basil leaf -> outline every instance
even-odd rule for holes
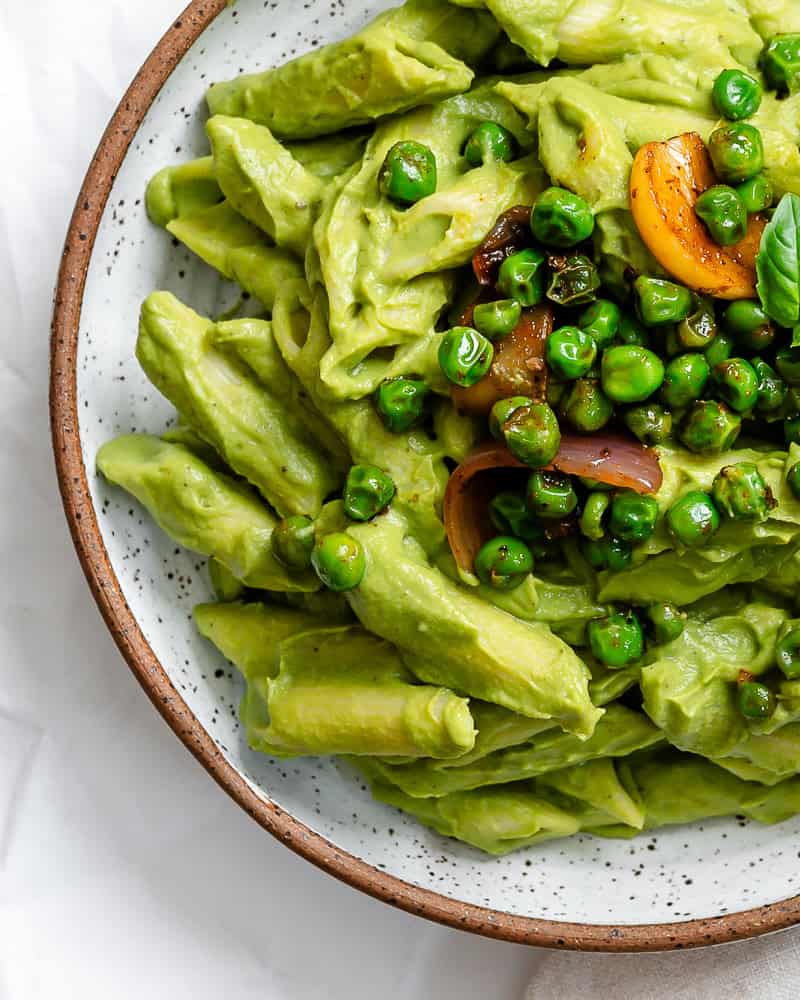
[[[758,277],[758,292],[762,305],[769,316],[779,324],[786,327],[795,327],[800,321],[800,197],[788,192],[783,197],[763,233],[756,262]]]

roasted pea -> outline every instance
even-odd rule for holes
[[[760,67],[770,88],[782,94],[794,93],[800,89],[800,33],[782,33],[769,39],[763,51],[760,62]]]
[[[619,330],[621,319],[621,313],[619,307],[612,301],[605,299],[598,299],[586,308],[578,320],[578,326],[593,338],[599,349],[603,349],[613,341]]]
[[[639,494],[631,490],[621,490],[613,495],[609,523],[609,530],[613,536],[630,543],[646,541],[654,532],[658,516],[658,504],[653,497]]]
[[[665,404],[674,409],[682,408],[701,397],[709,377],[710,371],[707,361],[701,353],[687,353],[674,358],[666,366],[664,381],[661,390],[661,397]]]
[[[772,413],[781,408],[788,393],[788,387],[767,362],[760,358],[754,358],[751,363],[758,377],[758,401],[756,405],[757,411],[763,413]]]
[[[533,402],[531,398],[524,396],[516,396],[503,398],[494,404],[489,415],[489,431],[497,441],[504,441],[503,428],[514,412],[522,407],[529,407]]]
[[[554,472],[533,472],[528,481],[526,499],[530,510],[541,518],[550,519],[564,519],[574,512],[578,502],[576,493],[569,478]]]
[[[695,490],[684,495],[667,511],[666,522],[669,533],[678,544],[690,548],[702,547],[708,543],[720,527],[720,515],[711,497],[704,492]]]
[[[494,342],[500,340],[512,332],[519,323],[522,312],[522,307],[519,302],[512,299],[504,299],[476,305],[473,312],[473,322],[476,329],[489,340]]]
[[[716,395],[720,398],[732,409],[738,413],[748,412],[756,405],[758,398],[758,376],[750,363],[743,358],[731,358],[726,361],[721,362],[711,370],[711,381]]]
[[[660,603],[648,606],[646,613],[651,625],[656,643],[663,644],[673,642],[683,633],[687,619],[687,615],[674,605],[669,603]]]
[[[592,567],[597,571],[607,570],[611,572],[619,572],[628,568],[632,560],[632,548],[630,544],[612,537],[604,537],[598,540],[587,540],[582,547],[583,555]]]
[[[714,338],[710,344],[704,351],[707,362],[712,369],[719,363],[730,358],[733,353],[735,345],[734,339],[730,335],[723,333],[718,333]]]
[[[774,187],[765,173],[760,173],[737,186],[736,190],[748,213],[752,214],[764,211],[772,206],[774,199]]]
[[[390,476],[381,469],[372,465],[353,465],[349,471],[343,492],[344,512],[353,520],[364,522],[372,519],[389,505],[395,494],[395,485]]]
[[[617,340],[626,345],[645,347],[649,348],[651,345],[651,340],[650,336],[636,318],[630,315],[626,315],[622,317],[617,334]]]
[[[800,675],[800,623],[796,620],[789,620],[782,624],[778,632],[776,647],[776,659],[778,667],[789,680],[797,679]]]
[[[435,156],[431,149],[420,143],[408,140],[395,143],[388,152],[379,176],[379,184],[381,191],[396,203],[405,206],[413,204],[437,191],[437,168]]]
[[[715,80],[712,91],[712,100],[715,108],[720,115],[732,121],[737,121],[748,118],[757,112],[760,106],[762,97],[762,90],[760,82],[750,75],[738,69],[728,69],[722,71]]]
[[[572,255],[567,260],[565,266],[553,272],[546,296],[553,302],[563,307],[584,305],[594,300],[601,283],[597,266],[585,255]]]
[[[424,380],[401,377],[384,381],[379,387],[376,393],[376,408],[386,428],[394,433],[402,433],[417,424],[423,416],[425,400],[430,390]]]
[[[598,540],[604,537],[603,519],[610,504],[611,499],[608,493],[596,491],[589,494],[584,504],[579,523],[581,533],[586,537],[593,540]]]
[[[741,431],[741,417],[721,402],[704,400],[695,402],[683,418],[679,433],[680,440],[690,450],[697,453],[706,454],[722,452],[732,447]]]
[[[764,149],[760,131],[754,126],[746,124],[736,124],[722,127],[712,132],[707,145],[717,176],[723,181],[730,184],[740,184],[760,173],[764,166]]]
[[[359,542],[347,533],[337,532],[326,535],[317,542],[312,554],[312,565],[322,583],[329,589],[336,592],[346,591],[357,587],[363,579],[366,571],[366,559],[364,551]]]
[[[469,387],[475,384],[488,373],[495,355],[491,342],[475,330],[468,327],[457,326],[445,332],[439,348],[438,358],[441,369],[448,380],[459,386]]]
[[[634,282],[634,288],[637,295],[637,308],[639,316],[644,324],[649,327],[678,323],[689,315],[692,307],[692,295],[688,289],[671,281],[642,275]]]
[[[747,210],[736,189],[726,185],[715,185],[703,192],[695,201],[695,212],[705,226],[712,240],[720,246],[730,246],[739,242],[747,235],[748,217]]]
[[[597,659],[611,669],[619,669],[639,660],[643,654],[644,644],[643,634],[640,622],[633,612],[611,614],[607,618],[590,620],[588,627],[588,637],[592,652]]]
[[[530,512],[527,507],[524,495],[516,492],[506,491],[495,496],[489,504],[489,513],[490,519],[495,529],[503,535],[511,535],[522,539],[527,542],[539,541],[543,538],[544,532],[542,527],[538,521]]]
[[[755,720],[768,718],[774,713],[776,702],[773,692],[764,683],[753,681],[747,681],[738,684],[737,699],[740,712],[746,718]]]
[[[766,520],[776,505],[774,496],[754,463],[741,462],[736,464],[723,467],[714,479],[712,487],[712,497],[717,508],[730,519],[760,522]]]
[[[674,329],[675,342],[680,348],[673,353],[677,354],[683,351],[705,351],[713,342],[717,335],[717,325],[713,300],[693,293],[691,311]],[[669,331],[668,337],[673,333]]]
[[[800,499],[800,462],[796,462],[790,467],[786,475],[787,483],[793,495],[796,499]]]
[[[785,382],[792,386],[800,385],[800,348],[794,348],[790,347],[777,350],[775,357],[775,366],[778,372]]]
[[[613,405],[604,392],[597,380],[592,378],[582,378],[574,381],[570,389],[560,402],[559,413],[573,428],[583,433],[591,433],[600,429],[606,425],[613,415]]]
[[[623,418],[628,429],[645,445],[657,445],[666,441],[671,436],[673,420],[672,414],[661,405],[652,403],[643,403],[626,410]]]
[[[508,591],[520,586],[533,569],[534,563],[532,552],[523,541],[511,536],[499,536],[485,543],[476,555],[474,568],[475,572],[481,582],[494,589]]]
[[[502,425],[502,438],[512,455],[520,461],[533,468],[539,468],[549,464],[556,456],[559,450],[561,437],[557,416],[547,403],[532,403],[515,409]]]
[[[588,203],[570,191],[557,187],[550,187],[541,194],[534,205],[531,215],[531,229],[536,240],[544,245],[563,249],[577,245],[590,237],[594,229],[594,216]]]
[[[511,132],[499,123],[491,121],[482,122],[472,133],[464,146],[464,156],[471,167],[479,167],[487,163],[498,162],[511,162],[517,154],[517,141]]]
[[[800,415],[795,415],[785,419],[783,423],[784,437],[787,445],[796,444],[800,444]]]
[[[603,390],[614,403],[633,403],[643,401],[653,394],[662,384],[665,371],[663,363],[656,353],[646,348],[628,345],[618,345],[606,349],[602,356],[601,369],[601,381]]]
[[[498,275],[497,288],[506,297],[518,301],[521,306],[528,307],[538,304],[545,296],[547,285],[547,262],[545,254],[540,249],[532,248],[520,251],[506,258],[501,264]]]
[[[311,556],[315,541],[315,533],[314,524],[311,518],[297,515],[283,519],[276,524],[271,537],[271,547],[273,554],[278,561],[289,569],[300,571],[307,569],[311,563]]]
[[[759,303],[755,301],[745,300],[738,300],[733,302],[726,308],[723,318],[724,326],[736,339],[737,344],[750,352],[759,352],[769,347],[774,341],[776,334],[775,327]]]
[[[586,374],[594,363],[597,353],[597,346],[592,336],[577,327],[566,326],[557,329],[547,337],[545,356],[548,366],[557,377],[566,380],[573,380]]]

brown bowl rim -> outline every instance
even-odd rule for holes
[[[51,334],[50,420],[58,482],[74,545],[96,603],[124,659],[165,721],[222,788],[262,827],[299,855],[349,885],[405,911],[451,927],[515,943],[574,950],[606,952],[664,951],[729,942],[787,928],[800,922],[800,896],[753,909],[712,918],[673,923],[626,925],[606,925],[562,922],[515,915],[461,902],[396,878],[343,851],[273,803],[258,796],[223,755],[180,696],[146,640],[123,595],[102,540],[82,458],[77,415],[76,361],[83,292],[97,231],[117,173],[145,115],[174,68],[203,31],[228,5],[227,0],[194,0],[168,30],[135,77],[111,119],[85,177],[68,230],[56,287]]]

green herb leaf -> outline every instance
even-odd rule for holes
[[[758,276],[758,292],[762,305],[769,316],[779,324],[786,327],[796,327],[800,321],[800,197],[788,192],[781,200],[771,220],[764,230],[756,263]]]

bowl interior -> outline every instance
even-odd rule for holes
[[[343,767],[326,760],[275,761],[249,751],[237,718],[241,686],[235,670],[196,633],[191,623],[192,605],[212,598],[203,561],[177,548],[132,500],[94,475],[94,456],[100,444],[115,434],[137,430],[159,432],[171,418],[171,408],[146,381],[133,356],[138,312],[143,297],[156,288],[169,289],[201,311],[213,313],[236,298],[235,290],[148,222],[142,201],[146,180],[161,166],[205,153],[203,95],[210,82],[281,62],[311,47],[352,33],[370,16],[391,4],[355,2],[333,5],[327,0],[261,2],[247,0],[225,10],[187,53],[150,109],[117,177],[101,223],[87,280],[79,336],[77,388],[81,446],[103,540],[129,606],[172,682],[225,757],[259,795],[269,799],[340,848],[388,873],[456,900],[528,917],[602,924],[660,923],[717,916],[781,900],[798,892],[797,851],[800,818],[772,828],[737,820],[719,820],[644,836],[632,841],[609,841],[581,836],[496,860],[434,834],[390,808],[373,803],[364,785]]]

